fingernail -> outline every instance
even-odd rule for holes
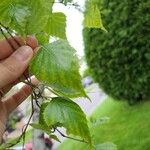
[[[34,49],[38,46],[38,42],[35,36],[27,36],[26,41],[27,45],[28,45]]]
[[[22,61],[26,61],[32,58],[33,54],[33,51],[31,47],[27,46],[24,46],[20,47],[16,52],[15,51],[13,55],[17,60]]]
[[[27,38],[34,38],[35,39],[36,38],[35,35],[27,35]]]
[[[34,36],[29,35],[26,37],[26,41],[29,42],[31,40],[35,40],[37,38],[33,35]]]

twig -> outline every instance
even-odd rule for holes
[[[63,133],[56,128],[54,128],[60,135],[66,138],[70,139],[81,142],[87,143],[89,143],[83,140],[79,139],[78,139],[64,135]]]
[[[23,46],[21,45],[23,44],[19,43],[19,42],[11,33],[11,31],[8,27],[4,26],[1,22],[0,24],[7,32],[10,36],[16,43],[18,46],[19,47]]]
[[[59,94],[48,87],[47,86],[43,86],[42,90],[37,86],[33,85],[31,81],[31,78],[29,78],[24,74],[22,75],[25,77],[26,81],[20,81],[30,86],[32,90],[31,99],[31,114],[28,120],[26,125],[23,127],[22,132],[22,133],[15,144],[9,145],[8,148],[9,148],[15,145],[21,141],[22,138],[23,142],[23,148],[25,144],[25,137],[26,131],[29,125],[35,111],[34,106],[33,100],[34,101],[35,99],[36,104],[39,108],[41,107],[38,102],[39,97],[40,98],[44,99],[48,99],[49,98],[42,95],[44,91],[44,89],[47,89],[53,93],[57,95],[61,95]],[[21,43],[20,44],[18,40],[17,42],[17,38],[16,40],[11,33],[11,30],[0,23],[0,30],[3,35],[11,47],[12,47],[13,51],[15,51],[16,50],[14,46],[8,38],[6,34],[4,32],[2,28],[4,28],[14,41],[18,47],[22,46]],[[53,132],[57,131],[60,135],[66,138],[81,142],[88,143],[84,140],[78,139],[64,135],[63,133],[56,128],[55,129],[54,127],[52,132]],[[74,5],[75,7],[75,4]]]
[[[21,139],[23,136],[23,148],[25,144],[25,134],[27,129],[29,125],[31,120],[34,113],[34,108],[33,99],[33,95],[31,95],[31,103],[32,109],[31,114],[28,121],[26,126],[22,134],[22,135]]]
[[[14,52],[15,50],[15,48],[8,38],[5,34],[2,28],[0,26],[0,30],[2,34],[5,38],[11,47]]]

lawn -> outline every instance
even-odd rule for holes
[[[142,102],[133,106],[129,106],[126,102],[116,101],[115,101],[110,98],[109,98],[100,105],[92,115],[93,116],[90,117],[99,119],[103,117],[109,117],[109,121],[103,125],[91,126],[91,133],[94,137],[94,142],[97,144],[107,142],[112,142],[117,145],[118,150],[150,150],[150,102],[146,101],[147,102]],[[66,140],[65,142],[61,144],[58,150],[88,150],[86,144],[82,144],[82,143],[70,140]]]

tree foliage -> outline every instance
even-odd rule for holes
[[[71,47],[67,41],[61,40],[59,40],[49,44],[43,45],[37,54],[34,58],[30,66],[31,71],[39,80],[43,81],[51,87],[57,92],[63,95],[70,97],[86,97],[86,95],[83,89],[81,82],[81,79],[78,70],[79,69],[78,60],[75,54],[75,50]]]
[[[62,97],[55,97],[57,98],[53,98],[49,104],[46,107],[43,113],[43,116],[45,121],[47,125],[47,126],[54,127],[62,127],[62,126],[66,128],[67,129],[67,133],[68,135],[71,134],[82,137],[85,142],[90,143],[91,141],[90,133],[88,128],[87,123],[86,117],[82,110],[81,109],[77,104],[70,100]]]
[[[150,45],[149,41],[150,37],[150,12],[150,2],[147,0],[131,0],[133,1],[124,0],[121,2],[118,0],[113,1],[104,1],[98,6],[101,8],[103,19],[104,24],[106,24],[106,28],[108,29],[108,33],[105,33],[100,30],[96,29],[85,29],[84,32],[85,49],[87,61],[89,65],[93,72],[95,79],[99,84],[102,89],[109,95],[119,100],[128,100],[130,104],[136,101],[146,100],[150,99],[150,64]]]
[[[86,6],[86,11],[84,13],[84,18],[85,16],[84,21],[83,23],[85,27],[92,28],[100,28],[106,32],[108,31],[104,28],[101,17],[101,13],[99,7],[98,7],[100,2],[97,0],[90,0],[92,1],[87,1]]]
[[[83,139],[78,139],[78,141],[87,142],[90,146],[92,150],[93,147],[91,137],[89,130],[88,125],[85,114],[78,105],[69,98],[82,97],[87,97],[82,85],[80,76],[79,71],[79,61],[76,55],[76,51],[72,48],[67,40],[66,35],[66,17],[64,13],[60,12],[53,12],[53,7],[55,3],[61,3],[65,5],[76,6],[73,2],[73,0],[62,0],[58,1],[52,0],[1,0],[0,5],[0,28],[3,36],[7,39],[5,33],[13,38],[15,43],[16,40],[13,35],[26,37],[28,35],[34,35],[38,39],[39,45],[39,50],[36,55],[33,59],[31,63],[29,68],[30,74],[35,75],[39,81],[40,81],[44,88],[49,90],[55,94],[55,98],[51,97],[47,97],[43,96],[43,90],[41,90],[41,85],[37,86],[38,87],[33,86],[30,80],[26,78],[27,79],[26,84],[30,85],[33,90],[31,97],[32,112],[27,125],[29,125],[32,116],[34,112],[33,100],[35,100],[38,107],[40,107],[40,112],[39,123],[32,123],[31,126],[37,129],[43,130],[45,132],[52,138],[58,141],[60,141],[53,132],[56,130],[58,131],[57,127],[65,127],[68,134],[78,136]],[[91,3],[86,15],[84,22],[84,27],[95,27],[104,29],[101,21],[100,12],[96,4]],[[6,148],[15,145],[24,136],[27,126],[26,126],[24,130],[22,135],[14,142],[9,142],[5,145],[2,145],[1,148]],[[44,103],[41,105],[38,104],[38,98],[43,99]],[[50,42],[52,37],[56,39],[54,42]],[[91,16],[97,16],[92,19],[91,21]],[[77,140],[72,137],[64,136],[73,139]],[[64,134],[58,132],[62,135]]]

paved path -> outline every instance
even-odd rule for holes
[[[87,100],[89,99],[83,99],[85,98],[81,99],[81,98],[76,101],[87,115],[89,115],[95,110],[97,106],[101,104],[106,98],[106,96],[99,88],[97,84],[92,84],[92,85],[88,87],[85,89],[87,94],[88,94],[89,98],[90,96],[91,101]]]

